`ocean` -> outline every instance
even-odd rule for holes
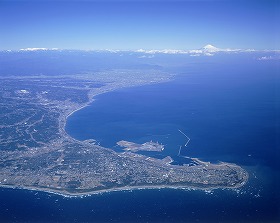
[[[232,62],[204,63],[199,66],[183,67],[173,71],[178,74],[169,82],[130,88],[125,88],[97,96],[93,103],[70,116],[67,123],[66,130],[71,136],[79,140],[96,139],[102,146],[111,148],[117,151],[122,151],[115,143],[124,140],[140,143],[152,140],[157,141],[165,145],[165,150],[161,153],[150,152],[144,154],[158,158],[162,158],[168,155],[174,159],[174,164],[180,165],[187,161],[183,156],[196,157],[205,161],[218,162],[223,161],[239,164],[250,173],[249,183],[242,188],[234,190],[227,190],[218,189],[211,191],[171,189],[139,190],[107,193],[80,198],[69,198],[42,192],[12,189],[0,189],[0,222],[280,222],[280,216],[279,175],[280,171],[279,162],[279,116],[280,112],[279,103],[280,94],[279,85],[280,81],[278,63],[274,61],[255,61],[247,64],[243,63],[239,66]],[[185,148],[186,137],[177,130],[182,131],[191,139]],[[178,154],[180,146],[183,147],[179,158]]]

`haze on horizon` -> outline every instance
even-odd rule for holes
[[[280,3],[274,0],[236,1],[227,0],[199,1],[182,0],[178,1],[139,1],[135,0],[125,1],[100,1],[96,0],[88,1],[32,1],[28,0],[16,1],[2,0],[0,4],[0,50],[15,50],[27,48],[47,48],[95,50],[104,49],[112,49],[133,50],[142,49],[146,50],[153,49],[176,49],[180,50],[199,49],[207,44],[211,44],[220,48],[270,50],[280,49],[280,29],[278,25],[280,21]]]

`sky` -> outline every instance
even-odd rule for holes
[[[170,0],[163,1],[155,0],[147,1],[128,0],[124,1],[116,0],[91,0],[77,1],[71,0],[49,1],[45,0],[29,1],[0,0],[0,50],[16,50],[24,48],[48,48],[92,50],[107,49],[133,50],[140,49],[179,49],[183,50],[198,49],[208,44],[221,48],[256,49],[280,49],[280,0],[197,0]]]

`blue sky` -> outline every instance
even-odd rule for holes
[[[214,0],[194,1],[190,0],[172,1],[140,1],[132,0],[122,1],[116,0],[106,1],[72,1],[37,1],[16,1],[0,0],[0,50],[14,49],[13,50],[30,47],[38,47],[68,49],[122,49],[126,50],[143,49],[195,49],[200,48],[207,44],[211,44],[221,48],[229,48],[280,49],[280,0],[246,0],[242,1]]]

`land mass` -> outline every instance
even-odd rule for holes
[[[77,196],[111,191],[147,188],[199,188],[203,189],[216,188],[235,188],[243,186],[248,181],[248,174],[242,167],[228,163],[212,164],[193,158],[193,165],[172,165],[172,157],[158,159],[139,154],[136,151],[160,151],[164,149],[163,145],[153,142],[147,142],[142,145],[122,140],[117,144],[126,148],[124,152],[117,152],[109,148],[102,147],[94,140],[79,141],[69,136],[65,131],[65,124],[69,115],[93,102],[96,95],[122,88],[162,82],[170,80],[171,75],[153,70],[144,72],[132,70],[115,70],[106,72],[101,72],[80,77],[37,77],[1,79],[2,85],[0,89],[0,108],[2,112],[0,116],[0,187],[21,188],[51,192],[69,196]]]
[[[151,142],[153,141],[142,143],[144,144],[139,144],[123,140],[120,141],[116,144],[122,147],[126,147],[122,150],[135,152],[140,151],[151,151],[162,152],[160,151],[164,150],[164,145],[160,144],[157,142]]]

